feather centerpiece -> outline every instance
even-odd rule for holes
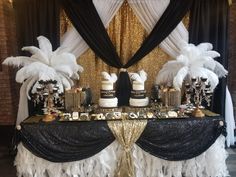
[[[129,73],[130,79],[134,81],[141,82],[139,83],[144,83],[147,79],[147,73],[143,70],[142,70],[137,73]]]
[[[228,74],[228,71],[218,62],[213,58],[220,57],[219,53],[213,50],[212,51],[213,47],[211,43],[201,43],[196,46],[193,44],[189,44],[185,43],[182,47],[180,53],[176,58],[176,60],[172,60],[163,65],[162,69],[159,72],[156,78],[156,84],[161,85],[165,85],[169,87],[174,86],[177,91],[181,89],[183,81],[187,78],[195,78],[200,77],[207,78],[207,80],[211,85],[211,91],[217,86],[219,82],[219,78],[224,77]]]
[[[13,57],[9,57],[4,60],[3,64],[10,65],[18,67],[23,66],[16,74],[16,82],[22,83],[26,80],[31,80],[28,85],[26,91],[28,96],[29,91],[35,84],[38,85],[37,80],[57,80],[60,89],[59,90],[60,93],[64,92],[64,88],[69,90],[74,84],[72,79],[79,79],[78,72],[82,72],[83,68],[77,64],[75,56],[73,54],[65,52],[61,52],[61,50],[52,51],[52,46],[50,42],[47,38],[43,36],[39,36],[37,39],[39,43],[39,48],[32,46],[23,47],[22,50],[30,52],[32,54],[31,57],[21,56]],[[32,89],[32,94],[37,90]]]
[[[63,48],[59,47],[56,51],[52,51],[52,46],[50,42],[47,38],[43,36],[39,36],[37,39],[39,44],[39,48],[34,46],[27,46],[22,48],[23,51],[27,51],[33,54],[29,57],[25,56],[21,56],[11,57],[6,58],[2,64],[9,65],[17,67],[21,67],[16,74],[16,82],[23,83],[20,92],[20,102],[24,102],[27,103],[26,96],[30,99],[29,93],[30,89],[32,93],[36,93],[36,89],[39,85],[38,81],[41,80],[45,81],[50,80],[56,80],[59,88],[58,92],[63,93],[65,88],[66,90],[71,88],[74,84],[73,79],[78,80],[79,76],[78,72],[83,72],[83,67],[77,64],[76,58],[73,54],[66,52]],[[19,104],[17,119],[17,125],[28,116],[28,109],[27,105],[23,105]]]

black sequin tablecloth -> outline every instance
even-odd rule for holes
[[[49,123],[33,121],[29,119],[21,123],[21,128],[18,133],[20,140],[27,149],[37,156],[53,162],[67,162],[81,160],[93,156],[111,144],[115,139],[107,124],[107,121],[67,122],[54,121]],[[157,157],[167,160],[177,161],[189,159],[198,156],[209,148],[221,134],[225,135],[225,130],[224,121],[219,117],[207,117],[202,119],[189,118],[181,119],[149,119],[146,127],[136,143],[140,147],[145,151]]]

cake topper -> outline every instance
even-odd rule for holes
[[[143,70],[142,70],[137,73],[129,73],[131,80],[136,81],[142,83],[144,83],[147,79],[147,73]]]
[[[111,81],[109,82],[115,83],[117,80],[117,75],[114,73],[109,74],[108,72],[103,71],[101,74],[104,80]]]

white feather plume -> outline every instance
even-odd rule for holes
[[[129,76],[130,74],[130,79],[134,81],[137,81],[141,83],[143,82],[139,74],[137,73],[130,73]]]
[[[26,88],[27,92],[32,88],[32,93],[36,92],[36,88],[38,84],[37,80],[56,80],[58,84],[60,94],[64,91],[64,87],[67,89],[72,87],[74,83],[70,78],[79,79],[79,74],[77,73],[83,71],[83,67],[77,64],[76,58],[73,54],[66,52],[63,48],[59,47],[56,51],[52,51],[52,46],[50,42],[47,38],[43,36],[39,36],[37,39],[39,44],[39,48],[32,46],[27,46],[22,48],[23,51],[29,51],[32,55],[31,57],[21,56],[13,57],[9,57],[4,60],[3,64],[17,66],[17,67],[22,66],[22,67],[16,74],[16,82],[22,83],[27,80],[29,80],[28,85]],[[28,92],[26,96],[29,96]]]
[[[111,77],[108,73],[108,72],[103,71],[102,73],[101,71],[101,74],[104,80],[106,80],[110,81]]]
[[[43,36],[41,36],[37,37],[37,38],[39,45],[39,47],[45,54],[48,58],[50,58],[52,54],[52,46],[50,42],[47,38]]]
[[[117,75],[115,73],[111,73],[111,79],[114,84],[117,80]]]
[[[203,56],[207,56],[213,58],[220,57],[220,54],[218,52],[214,51],[204,51],[204,53],[203,51],[201,55]]]
[[[215,67],[213,71],[213,72],[217,74],[219,78],[226,77],[226,76],[228,73],[228,71],[222,66],[224,65],[222,65],[217,61],[215,61]]]
[[[140,78],[141,78],[144,83],[147,79],[147,74],[144,70],[140,70],[142,71],[139,71]]]
[[[129,73],[130,79],[134,81],[141,82],[139,83],[144,83],[146,81],[147,77],[147,73],[143,70],[142,70],[137,73]]]
[[[203,67],[211,70],[214,71],[214,70],[216,66],[216,61],[212,58],[210,58],[204,63]]]
[[[159,85],[161,85],[172,86],[173,84],[174,77],[175,77],[180,69],[184,66],[183,63],[176,61],[172,61],[174,60],[170,61],[163,65],[162,69],[159,72],[156,78],[156,79],[155,83]]]
[[[56,72],[64,73],[66,76],[72,77],[73,73],[73,72],[69,66],[66,65],[62,66],[64,65],[59,65],[53,68],[57,71]]]
[[[196,46],[199,50],[204,51],[208,51],[213,49],[213,45],[210,43],[205,43],[207,42],[203,43],[200,43],[200,44]]]
[[[188,73],[188,67],[186,66],[184,67],[182,67],[178,72],[176,76],[174,77],[173,84],[175,88],[175,89],[180,90],[182,86],[182,84],[184,80]]]
[[[207,74],[208,78],[207,76],[208,80],[208,82],[210,82],[211,87],[210,87],[212,91],[215,89],[219,82],[218,76],[213,72],[207,69],[203,68],[204,69],[206,74]]]
[[[38,79],[38,77],[36,76],[34,76],[28,79],[29,81],[29,82],[26,88],[26,94],[29,100],[31,100],[31,98],[29,94],[29,92],[32,87]]]
[[[212,44],[208,43],[202,43],[196,46],[193,44],[184,44],[183,42],[182,48],[180,52],[180,55],[176,57],[176,60],[167,62],[159,72],[156,79],[156,83],[170,86],[170,83],[172,83],[176,89],[180,89],[184,80],[186,76],[193,77],[202,77],[207,78],[211,85],[211,89],[214,89],[219,82],[218,77],[225,77],[228,72],[224,68],[221,64],[213,59],[221,55],[217,52],[212,50],[213,48]]]
[[[69,81],[64,77],[61,75],[59,75],[59,77],[63,85],[66,90],[71,89],[71,85]]]
[[[101,74],[104,80],[111,81],[109,82],[115,83],[117,80],[117,75],[115,73],[111,73],[111,75],[107,72],[103,71]]]
[[[21,56],[17,57],[9,57],[4,60],[2,64],[7,65],[13,66],[16,67],[25,66],[37,61],[38,60],[36,60],[33,58]]]
[[[38,48],[34,46],[27,46],[29,47],[24,47],[23,46],[22,51],[27,51],[31,53],[33,55],[30,57],[41,61],[42,63],[49,64],[49,60],[46,54]]]

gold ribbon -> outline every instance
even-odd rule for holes
[[[131,153],[133,144],[136,142],[145,128],[147,123],[147,120],[122,120],[120,121],[108,121],[108,125],[118,142],[122,145],[123,149],[122,155],[121,156],[118,162],[118,166],[116,171],[115,173],[115,177],[134,177],[135,173],[134,168],[134,166]]]

